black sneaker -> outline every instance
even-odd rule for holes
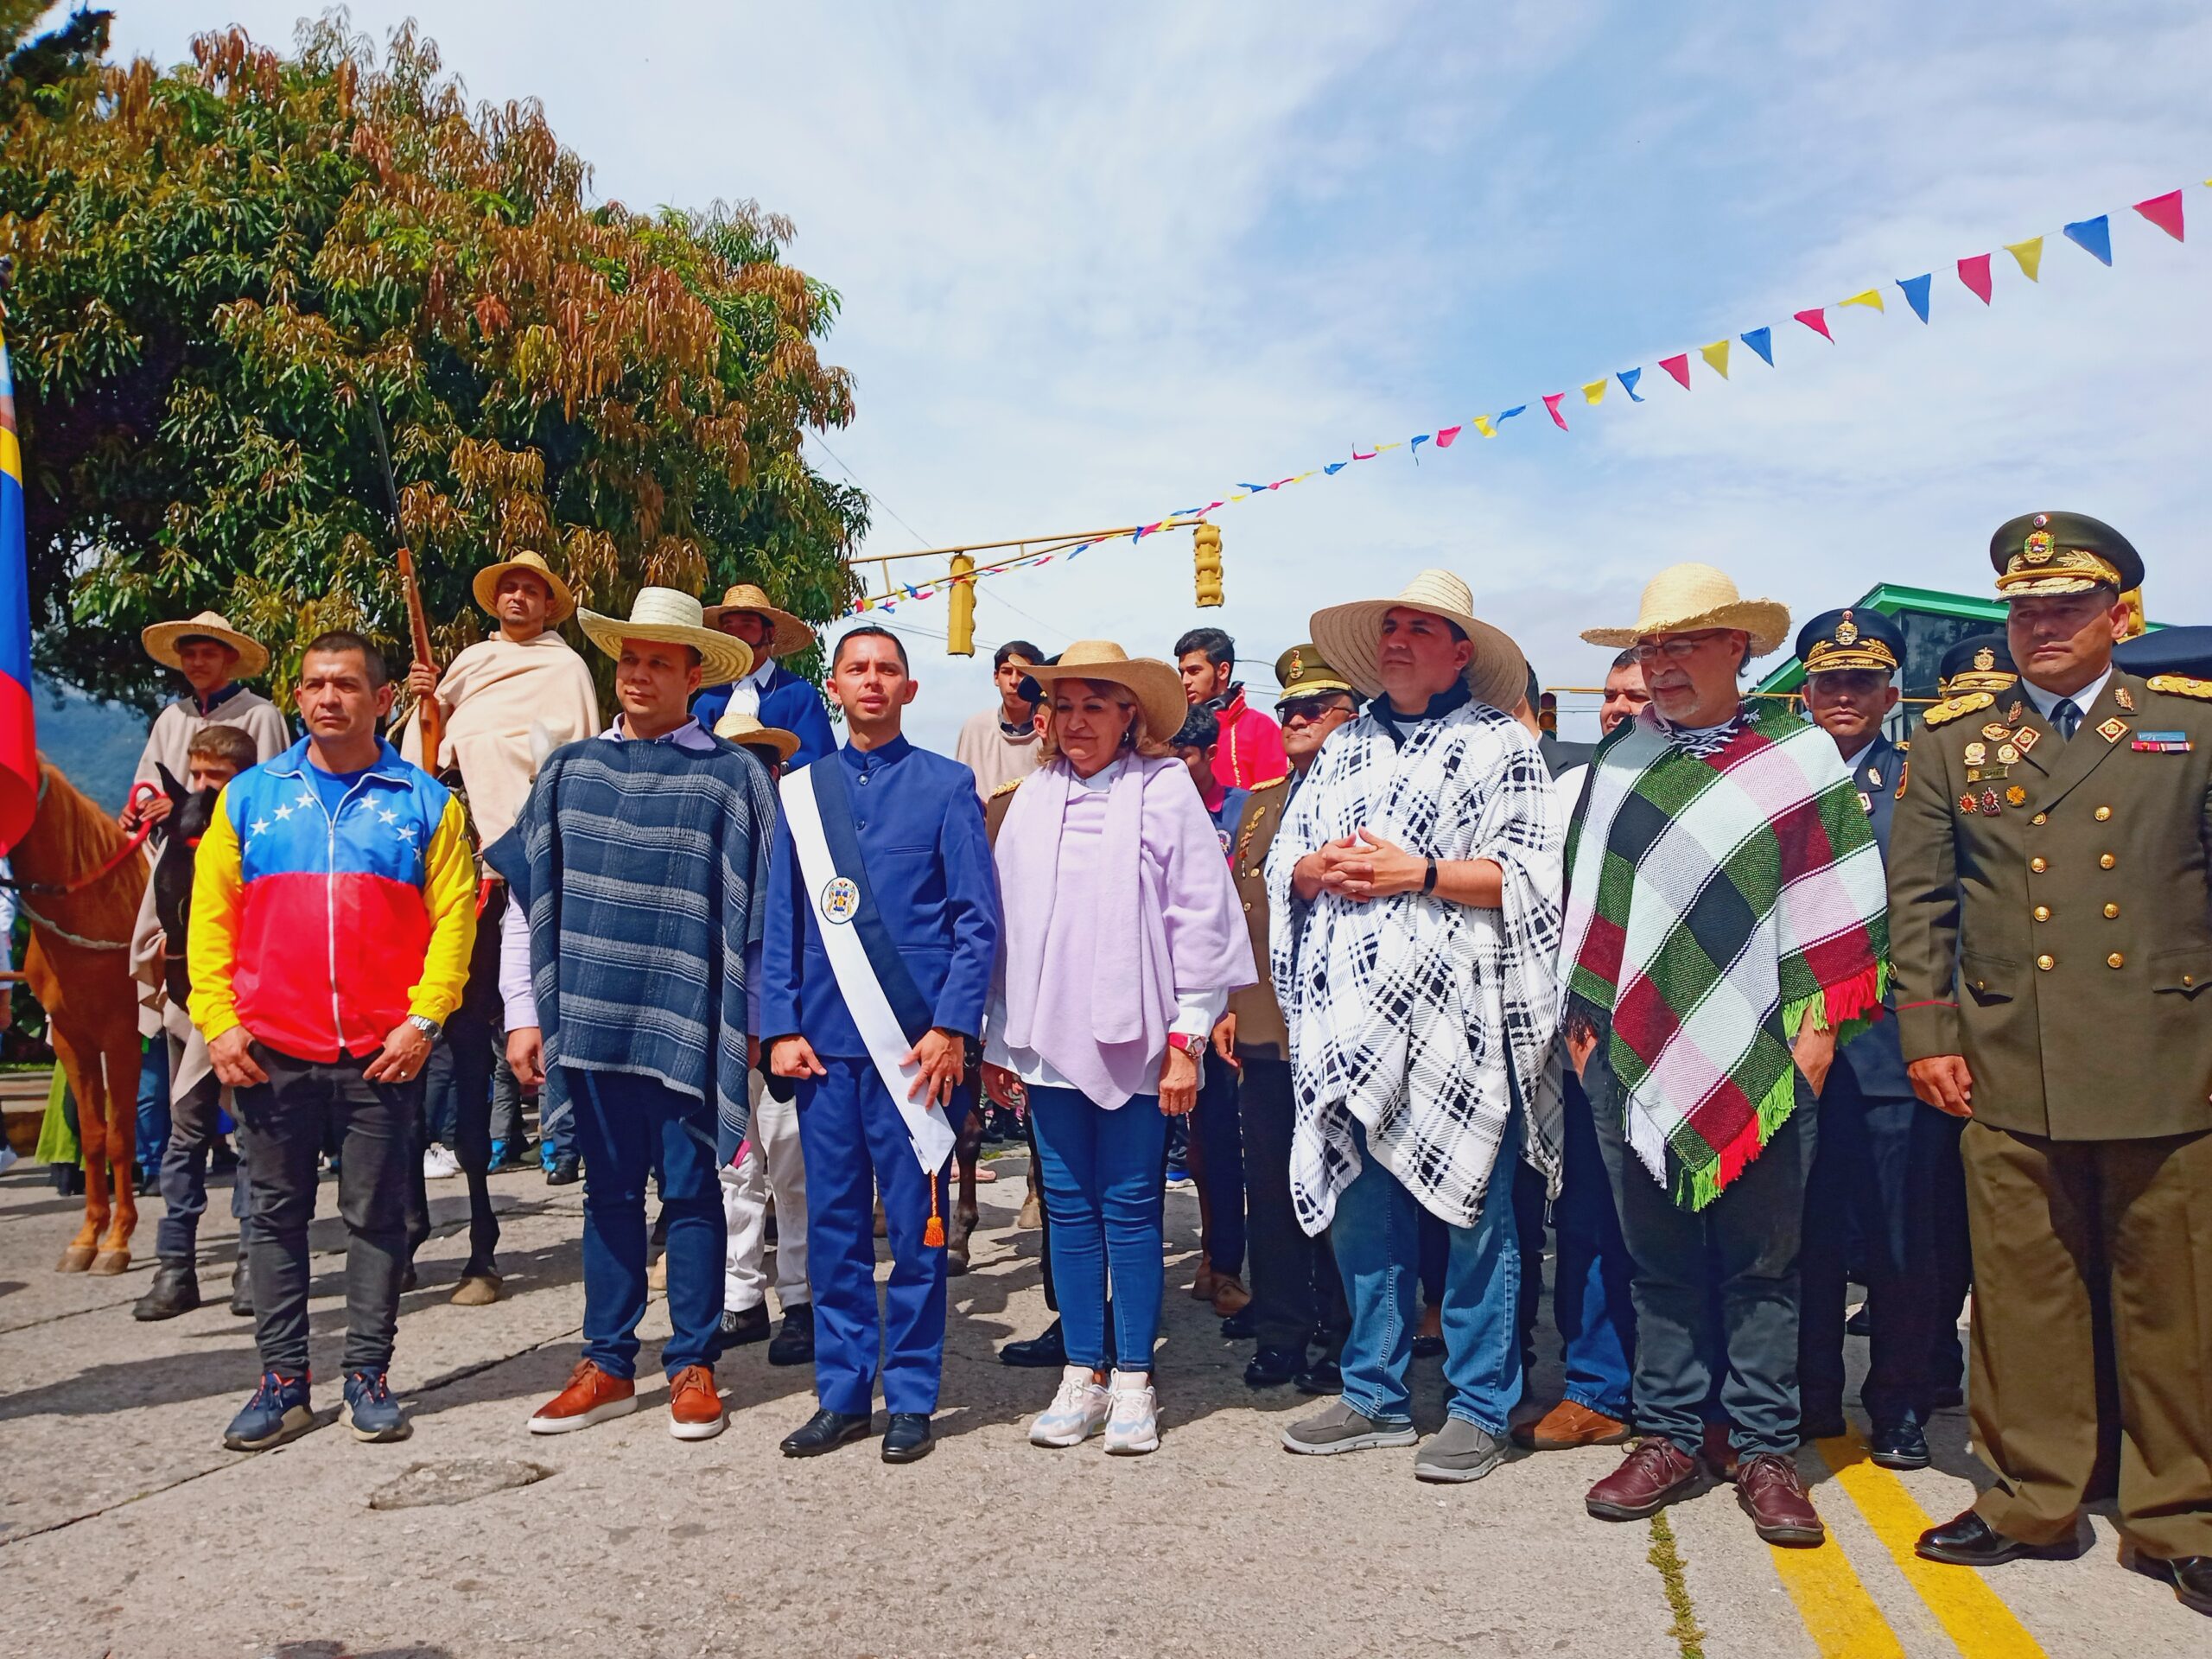
[[[785,1306],[782,1324],[768,1347],[767,1360],[772,1366],[811,1365],[815,1357],[816,1337],[814,1308],[810,1303],[800,1303]]]
[[[741,1310],[725,1310],[720,1319],[720,1334],[726,1346],[740,1345],[766,1340],[769,1335],[769,1317],[765,1304],[759,1304]]]

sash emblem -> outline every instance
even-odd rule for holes
[[[832,879],[823,890],[822,908],[824,918],[834,924],[847,925],[852,921],[859,908],[860,894],[856,882],[842,875]]]

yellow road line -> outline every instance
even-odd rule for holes
[[[1905,1659],[1905,1649],[1831,1532],[1817,1548],[1769,1547],[1775,1567],[1823,1659]]]
[[[1896,1561],[1900,1572],[1940,1622],[1965,1659],[2048,1659],[2041,1647],[1978,1571],[1927,1561],[1914,1553],[1917,1538],[1933,1522],[1894,1474],[1871,1463],[1866,1444],[1855,1430],[1846,1437],[1817,1441],[1817,1447],[1835,1478]]]

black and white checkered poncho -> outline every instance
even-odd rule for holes
[[[1560,930],[1564,821],[1535,741],[1511,717],[1472,702],[1439,717],[1407,723],[1403,747],[1370,714],[1332,735],[1295,792],[1267,860],[1272,978],[1289,1032],[1297,1103],[1290,1179],[1300,1224],[1313,1236],[1330,1224],[1337,1198],[1361,1167],[1351,1123],[1363,1125],[1370,1151],[1430,1211],[1457,1226],[1478,1220],[1516,1101],[1521,1104],[1522,1154],[1556,1191],[1561,1135],[1558,1090],[1542,1086],[1559,1018],[1554,964]],[[1309,906],[1293,896],[1292,868],[1308,851],[1363,828],[1413,853],[1446,861],[1490,859],[1504,873],[1501,909],[1473,908],[1416,893],[1360,902],[1324,893]]]

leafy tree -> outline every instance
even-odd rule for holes
[[[532,547],[565,572],[594,609],[624,610],[642,582],[710,591],[749,578],[804,616],[826,620],[857,592],[840,559],[865,524],[864,497],[814,474],[801,455],[801,431],[851,419],[851,378],[817,358],[837,296],[779,257],[792,228],[751,203],[645,215],[588,200],[588,168],[557,142],[535,101],[471,107],[430,41],[402,27],[380,56],[340,11],[302,25],[288,57],[233,29],[199,36],[187,66],[105,62],[108,14],[89,10],[31,40],[39,0],[0,0],[0,250],[16,264],[7,321],[22,419],[33,613],[41,671],[97,694],[147,700],[160,681],[135,638],[148,621],[216,607],[287,656],[322,627],[357,626],[399,647],[407,638],[387,492],[372,426],[379,410],[441,658],[485,632],[467,583],[482,563]]]

